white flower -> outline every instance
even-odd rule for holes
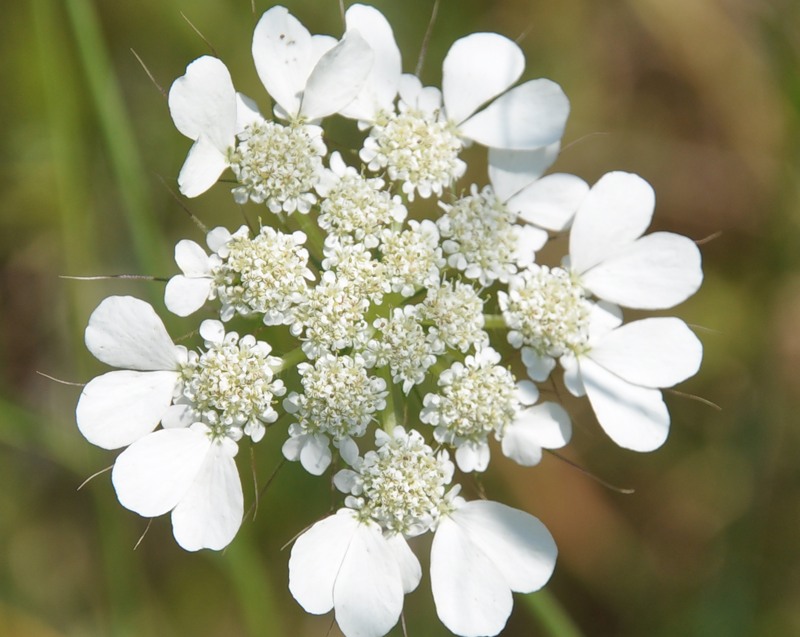
[[[228,69],[219,59],[204,55],[188,65],[185,74],[173,82],[169,94],[169,106],[171,115],[178,131],[195,141],[180,172],[178,180],[180,191],[188,197],[196,197],[210,188],[229,165],[228,155],[235,145],[237,128],[237,97]]]
[[[313,35],[284,7],[275,6],[264,13],[255,28],[252,45],[252,53],[259,78],[276,103],[276,115],[294,122],[313,122],[335,113],[351,102],[360,92],[372,67],[373,54],[369,45],[356,30],[350,28],[340,42],[329,36]]]
[[[498,634],[504,627],[513,605],[512,592],[529,593],[539,589],[549,580],[555,565],[557,549],[552,537],[544,525],[531,515],[496,502],[482,500],[466,502],[457,497],[450,512],[441,517],[431,546],[431,584],[438,617],[450,631],[463,637],[489,636]]]
[[[444,351],[444,342],[439,338],[435,329],[425,330],[421,323],[421,314],[417,306],[407,305],[400,308],[394,308],[389,318],[379,318],[374,321],[373,327],[380,332],[379,338],[371,339],[367,345],[369,353],[374,359],[377,366],[389,366],[394,383],[402,382],[403,392],[407,395],[413,386],[424,381],[428,369],[436,362],[437,356]]]
[[[148,303],[129,296],[114,296],[104,299],[91,315],[85,334],[86,346],[95,357],[109,365],[126,369],[109,372],[93,379],[84,387],[76,409],[76,416],[79,429],[89,442],[106,449],[114,449],[126,446],[154,430],[167,411],[180,384],[182,365],[188,360],[185,348],[175,345],[167,333],[163,323]]]
[[[428,288],[427,295],[420,308],[423,318],[433,322],[439,336],[448,346],[465,353],[472,347],[478,348],[488,343],[489,339],[488,335],[484,330],[485,320],[483,312],[484,301],[472,285],[458,281],[443,282],[441,286]]]
[[[442,511],[447,510],[458,488],[447,490],[454,474],[454,467],[445,450],[435,454],[417,430],[406,431],[402,426],[396,426],[390,434],[378,429],[375,435],[377,449],[352,463],[353,469],[343,469],[334,476],[334,483],[339,490],[349,494],[345,500],[346,506],[358,510],[360,519],[370,519],[379,524],[386,534],[401,534],[406,537],[413,537],[434,529]]]
[[[237,450],[235,442],[224,436],[215,436],[208,427],[199,422],[187,428],[158,430],[138,440],[119,455],[112,471],[112,481],[121,505],[145,517],[155,517],[171,511],[174,536],[179,545],[186,550],[195,551],[203,548],[222,550],[233,539],[241,523],[243,512],[243,498],[241,484],[234,460]]]
[[[226,435],[237,440],[244,434],[250,436],[257,443],[265,434],[265,425],[275,421],[278,415],[273,407],[276,397],[283,395],[286,390],[281,380],[274,377],[281,365],[281,359],[270,355],[271,345],[248,334],[240,338],[236,332],[226,332],[222,323],[215,320],[205,320],[200,327],[200,334],[205,340],[206,351],[198,353],[191,350],[182,369],[183,385],[181,395],[175,400],[176,404],[164,414],[164,427],[185,426],[190,422],[201,421],[209,426],[215,434]]]
[[[378,246],[380,231],[393,222],[402,222],[408,213],[399,196],[393,196],[383,189],[385,183],[380,178],[364,179],[354,167],[346,166],[339,153],[333,152],[330,159],[330,171],[328,175],[317,188],[323,198],[320,204],[320,214],[318,220],[320,228],[338,237],[352,236],[355,241],[364,243],[365,247],[371,249]]]
[[[458,157],[463,145],[456,132],[446,120],[442,112],[440,91],[432,87],[423,88],[419,79],[411,75],[402,75],[398,88],[400,96],[398,112],[379,117],[372,127],[359,155],[371,171],[385,169],[390,180],[402,182],[402,191],[413,202],[416,191],[423,199],[435,194],[440,197],[443,190],[462,176],[466,169],[466,163]]]
[[[292,549],[289,564],[289,589],[293,596],[308,613],[323,614],[334,608],[337,624],[346,637],[383,637],[397,622],[402,610],[404,594],[414,591],[421,578],[421,567],[400,533],[386,536],[379,525],[361,516],[351,509],[345,508],[315,524],[298,538]]]
[[[289,428],[290,437],[281,449],[288,460],[300,460],[305,469],[315,475],[321,475],[331,463],[331,453],[329,445],[331,438],[345,460],[350,463],[357,457],[358,449],[352,438],[363,436],[368,425],[376,419],[375,414],[385,409],[387,392],[385,380],[368,376],[366,365],[361,356],[334,356],[325,353],[312,364],[302,363],[297,367],[302,379],[303,393],[292,392],[284,401],[284,408],[297,419]]]
[[[464,362],[456,362],[438,378],[439,392],[426,394],[419,420],[435,427],[434,436],[437,442],[455,447],[456,461],[461,471],[486,471],[490,460],[489,433],[502,442],[503,453],[523,465],[530,466],[540,462],[542,448],[556,448],[566,445],[571,435],[571,423],[564,409],[555,403],[546,403],[534,407],[538,397],[538,391],[531,381],[516,382],[512,373],[500,364],[501,357],[494,349],[487,347],[478,350],[474,356],[467,356]]]
[[[439,243],[439,232],[435,223],[426,219],[421,222],[410,220],[408,229],[398,232],[390,228],[385,228],[381,234],[381,243],[382,261],[393,290],[400,293],[405,297],[411,297],[419,287],[431,288],[440,284],[440,270],[444,267],[445,263]]]
[[[451,204],[438,202],[444,213],[436,222],[443,240],[441,245],[450,266],[463,272],[468,279],[477,280],[483,288],[490,286],[497,280],[505,283],[510,275],[516,273],[522,254],[532,258],[534,250],[540,249],[547,237],[546,233],[530,226],[517,224],[517,215],[496,198],[491,188],[486,186],[481,192],[473,183],[469,195],[463,196]]]

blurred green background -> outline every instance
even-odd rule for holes
[[[617,494],[550,456],[535,470],[497,462],[486,481],[489,495],[539,516],[551,530],[560,548],[559,564],[545,595],[519,596],[505,635],[735,636],[800,634],[800,422],[800,3],[793,0],[442,0],[426,61],[423,79],[438,84],[442,59],[453,39],[483,29],[521,38],[528,64],[524,79],[546,76],[560,83],[573,102],[563,152],[554,169],[577,173],[592,183],[610,169],[638,172],[655,186],[658,202],[655,227],[711,240],[702,246],[706,279],[701,292],[675,312],[696,328],[706,348],[701,374],[679,388],[719,404],[721,411],[677,394],[667,396],[674,423],[668,443],[656,453],[638,454],[618,449],[600,432],[587,409],[575,411],[576,437],[564,455],[613,483],[636,489],[635,495]],[[268,105],[250,60],[251,30],[268,3],[224,0],[141,0],[131,3],[91,0],[30,0],[5,4],[0,41],[3,128],[0,144],[0,637],[338,635],[329,617],[308,617],[286,591],[288,551],[280,548],[328,508],[328,488],[295,466],[283,469],[262,500],[258,515],[223,554],[187,554],[175,546],[167,518],[156,519],[138,550],[133,549],[147,522],[118,505],[106,473],[76,491],[85,477],[112,464],[114,454],[90,448],[75,429],[74,408],[81,388],[52,382],[36,371],[79,384],[105,370],[82,347],[82,330],[92,309],[107,294],[136,294],[163,309],[161,283],[130,281],[77,282],[58,275],[135,273],[170,276],[174,241],[201,236],[161,180],[171,187],[191,143],[174,130],[164,100],[130,51],[135,49],[164,88],[208,48],[181,16],[182,10],[232,70],[237,88]],[[406,70],[412,72],[432,7],[430,0],[375,1],[394,26]],[[408,632],[411,637],[444,636],[425,583],[405,600]],[[297,0],[287,6],[312,32],[341,34],[338,3]],[[242,218],[223,186],[188,205],[205,223],[238,226]],[[278,464],[280,440],[257,447],[261,479]],[[554,603],[571,619],[559,626]],[[486,183],[480,168],[470,178]],[[248,502],[253,489],[243,478]]]

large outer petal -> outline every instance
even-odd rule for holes
[[[382,110],[389,112],[393,107],[393,102],[397,93],[401,72],[401,56],[390,25],[384,16],[377,9],[363,4],[356,4],[349,7],[346,13],[346,25],[348,30],[356,30],[368,43],[374,54],[373,64],[365,83],[356,98],[338,112],[345,117],[367,121],[372,121],[377,113]]]
[[[571,422],[566,411],[558,404],[551,402],[546,402],[539,405],[523,410],[511,426],[506,429],[502,441],[503,454],[524,466],[532,466],[537,464],[541,459],[542,448],[554,449],[563,447],[570,441],[572,431]]]
[[[626,307],[642,309],[663,309],[672,307],[684,301],[698,290],[703,278],[700,252],[696,244],[686,237],[666,232],[658,232],[640,238],[591,268],[581,276],[581,283],[598,297],[605,299]]]
[[[191,198],[196,197],[204,193],[216,183],[223,172],[229,165],[227,155],[219,150],[209,139],[206,135],[201,134],[191,148],[178,176],[179,191],[185,196]]]
[[[333,595],[334,585],[348,549],[359,523],[350,509],[340,509],[337,513],[318,522],[298,537],[292,548],[289,563],[289,590],[297,602],[308,612],[314,614],[325,614],[333,608]]]
[[[129,445],[153,431],[172,402],[173,392],[179,376],[178,372],[164,371],[142,372],[121,370],[107,373],[92,380],[83,389],[76,410],[77,425],[84,437],[91,443],[105,449],[115,449]]]
[[[397,622],[402,610],[404,593],[403,582],[395,552],[377,524],[360,523],[356,529],[335,581],[333,596],[336,620],[343,633],[349,637],[383,637]]]
[[[172,512],[173,534],[179,545],[186,550],[193,551],[205,548],[219,550],[225,548],[234,538],[241,524],[243,513],[243,496],[241,482],[235,462],[236,444],[229,440],[224,440],[220,443],[214,443],[206,456],[206,460],[189,489]]]
[[[513,607],[511,590],[502,573],[484,551],[474,543],[464,528],[452,516],[440,520],[432,542],[430,571],[432,592],[439,620],[452,632],[463,637],[474,637],[498,634],[504,627]]]
[[[535,517],[525,512],[500,503],[486,500],[475,500],[464,504],[451,514],[452,519],[463,528],[474,544],[482,549],[502,575],[510,589],[515,592],[529,593],[539,589],[546,584],[553,572],[557,554],[557,547],[547,528]]]
[[[570,235],[569,249],[572,268],[580,274],[612,255],[641,236],[650,224],[655,205],[655,196],[652,187],[638,175],[621,172],[613,172],[605,175],[592,187],[575,216]]]
[[[177,315],[183,317],[189,316],[203,306],[208,299],[212,288],[213,280],[209,277],[188,277],[181,275],[176,275],[169,280],[165,289],[165,304],[168,310]]]
[[[236,122],[236,95],[228,69],[219,59],[209,56],[202,56],[188,65],[185,74],[176,80],[171,87],[168,100],[171,115],[176,126],[181,133],[193,140],[197,140],[201,135],[205,135],[209,141],[222,154],[235,143],[234,137]]]
[[[184,274],[190,276],[203,276],[209,274],[210,270],[209,258],[205,251],[200,245],[193,241],[189,240],[180,240],[175,247],[174,254],[175,262]]]
[[[459,128],[462,135],[479,143],[493,148],[527,150],[550,145],[560,140],[563,134],[569,112],[569,102],[562,90],[556,83],[546,79],[538,79],[527,82],[512,89],[498,98],[486,108],[462,123]]]
[[[112,481],[120,503],[127,508],[145,517],[154,517],[172,510],[186,494],[201,470],[211,445],[208,435],[189,428],[181,429],[162,429],[141,438],[120,454],[112,471]]]
[[[510,210],[519,214],[520,218],[537,226],[558,232],[563,230],[569,225],[577,210],[589,190],[588,184],[577,176],[559,173],[546,176],[531,184],[509,200],[506,204]]]
[[[702,359],[702,345],[697,337],[682,320],[672,317],[658,317],[645,319],[626,324],[608,333],[597,342],[587,356],[606,369],[630,383],[653,388],[670,387],[696,374]]]
[[[419,561],[411,550],[403,536],[400,534],[395,534],[387,540],[393,550],[400,572],[404,593],[409,593],[416,589],[420,582],[422,573]]]
[[[111,366],[143,371],[176,370],[178,365],[177,349],[167,333],[162,321],[148,303],[130,296],[111,296],[103,300],[91,315],[85,333],[85,342],[88,349],[97,359]]]
[[[532,150],[513,150],[490,148],[488,155],[488,169],[490,181],[497,197],[502,201],[506,202],[541,177],[557,158],[560,150],[560,141],[553,144]]]
[[[361,90],[372,66],[373,54],[367,41],[356,31],[349,31],[337,45],[328,51],[320,58],[310,75],[302,99],[300,113],[309,120],[317,120],[337,112],[352,101]]]
[[[580,376],[595,414],[600,425],[613,441],[621,447],[641,452],[653,451],[661,446],[666,440],[669,431],[670,417],[660,391],[631,384],[604,368],[589,358],[579,358]]]
[[[301,95],[313,67],[317,60],[310,33],[285,7],[275,6],[264,13],[255,28],[252,46],[252,53],[259,78],[270,95],[288,114],[295,114],[299,112]]]
[[[473,33],[454,42],[444,59],[443,68],[442,91],[448,118],[458,124],[470,117],[479,107],[505,91],[518,80],[524,69],[525,62],[523,53],[518,45],[506,37],[493,33]]]

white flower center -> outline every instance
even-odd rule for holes
[[[222,315],[224,320],[230,319],[235,311],[246,316],[255,313],[264,314],[264,322],[269,325],[291,323],[291,307],[302,298],[307,288],[306,281],[314,277],[307,266],[308,253],[303,244],[306,238],[304,233],[284,234],[264,225],[256,237],[251,239],[245,234],[236,233],[226,245],[227,258],[213,273],[217,293],[223,305]]]
[[[319,227],[338,236],[349,234],[357,241],[362,241],[370,248],[376,247],[378,243],[377,235],[381,229],[394,221],[400,222],[405,219],[407,212],[397,196],[393,197],[387,192],[381,190],[384,182],[380,179],[364,179],[360,175],[347,172],[330,190],[320,204]]]
[[[426,394],[424,401],[424,407],[420,415],[421,421],[436,427],[434,436],[438,442],[457,446],[464,441],[483,442],[489,433],[494,431],[497,438],[501,438],[506,427],[512,423],[517,413],[516,384],[513,375],[508,369],[496,364],[500,359],[499,354],[490,349],[484,349],[476,356],[468,356],[464,363],[457,362],[449,369],[441,374],[438,382],[440,389],[439,394]]]
[[[489,342],[488,335],[484,330],[483,300],[470,284],[457,281],[452,281],[439,287],[430,288],[421,309],[425,320],[432,321],[438,331],[440,338],[449,346],[465,353],[470,347],[478,347]]]
[[[286,126],[271,121],[262,121],[247,126],[243,132],[238,135],[239,143],[230,158],[230,165],[240,185],[232,190],[237,203],[246,203],[248,199],[256,203],[265,203],[272,212],[308,212],[317,199],[313,191],[323,171],[322,158],[327,151],[322,138],[322,131],[319,127],[301,124]]]
[[[445,454],[435,455],[418,432],[412,431],[406,434],[399,432],[392,436],[376,450],[367,453],[360,468],[360,476],[353,490],[354,498],[348,498],[348,505],[359,509],[362,515],[374,519],[384,530],[412,536],[417,535],[434,527],[443,508],[447,506],[445,499],[446,487],[452,478],[453,466]]]
[[[208,350],[198,355],[194,352],[183,367],[183,394],[216,435],[226,435],[231,427],[243,429],[248,433],[262,422],[273,422],[278,416],[272,405],[275,397],[285,394],[285,388],[282,381],[274,378],[274,373],[281,363],[280,359],[269,355],[271,350],[268,344],[246,334],[240,341],[236,332],[229,332],[220,343],[208,343]]]
[[[406,305],[402,308],[395,308],[389,319],[383,318],[376,319],[373,326],[381,332],[381,338],[369,342],[369,350],[375,357],[376,366],[388,365],[395,383],[403,382],[403,391],[407,394],[414,385],[424,381],[427,371],[436,361],[438,355],[444,351],[444,345],[434,328],[427,333],[420,322],[419,313],[415,306]]]
[[[403,182],[403,190],[409,198],[413,199],[415,189],[424,198],[430,197],[432,193],[439,195],[463,174],[467,165],[457,157],[463,145],[453,126],[439,117],[437,112],[430,114],[407,106],[401,102],[399,114],[392,114],[385,123],[372,128],[360,155],[373,171],[385,168],[390,180]]]
[[[515,347],[529,346],[542,356],[558,357],[567,352],[580,353],[585,349],[588,338],[589,307],[585,291],[566,270],[557,267],[550,269],[545,266],[533,265],[510,280],[508,293],[499,292],[498,298],[505,322],[509,329],[508,340]]]
[[[439,234],[435,224],[427,219],[420,223],[412,219],[409,223],[409,228],[401,232],[385,229],[382,234],[382,260],[391,283],[392,289],[406,297],[412,296],[418,287],[431,287],[439,285],[440,270],[445,264],[439,243]]]
[[[325,352],[333,352],[366,343],[369,327],[364,317],[370,306],[369,299],[360,294],[357,288],[344,278],[337,277],[333,271],[326,271],[322,277],[322,281],[308,291],[306,298],[293,312],[297,322],[292,327],[292,333],[296,336],[303,335],[303,350],[309,358],[316,358]]]
[[[300,365],[299,370],[302,375],[303,394],[295,394],[287,399],[297,406],[297,421],[303,432],[312,434],[321,433],[327,434],[338,440],[347,437],[358,437],[364,434],[369,423],[374,420],[374,414],[385,408],[386,386],[384,379],[369,377],[362,357],[338,356],[326,354],[315,361],[313,365],[306,363]]]
[[[503,280],[517,271],[516,264],[519,226],[515,224],[517,216],[495,197],[491,187],[484,188],[480,193],[473,184],[470,196],[463,197],[452,204],[439,203],[445,213],[437,222],[443,241],[442,246],[448,257],[449,265],[464,272],[468,278],[478,280],[485,287],[498,279]]]

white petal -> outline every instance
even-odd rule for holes
[[[176,275],[169,280],[165,288],[165,295],[164,302],[168,310],[178,316],[185,317],[190,315],[202,307],[209,298],[211,292],[213,281],[210,277],[197,278],[180,275]]]
[[[90,381],[83,389],[76,410],[77,425],[84,437],[91,443],[105,449],[116,449],[130,444],[153,431],[171,403],[173,392],[179,376],[177,372],[164,371],[140,372],[122,370],[109,372]]]
[[[178,176],[179,191],[186,197],[192,198],[204,193],[216,183],[223,172],[228,166],[227,154],[220,152],[210,141],[206,136],[201,134],[190,150]]]
[[[588,358],[580,358],[579,363],[581,378],[594,412],[600,425],[613,441],[621,447],[641,452],[653,451],[661,446],[668,436],[670,419],[660,391],[630,384]]]
[[[652,187],[638,175],[621,172],[613,172],[605,175],[591,188],[575,216],[570,234],[569,250],[572,268],[580,274],[612,255],[641,236],[650,224],[655,204],[655,197]]]
[[[600,301],[596,303],[589,303],[589,330],[590,344],[593,345],[609,332],[622,324],[622,313],[619,307],[605,301]]]
[[[112,481],[120,503],[127,508],[145,517],[154,517],[172,510],[185,495],[198,475],[211,445],[209,436],[189,428],[183,429],[161,429],[138,440],[119,455],[112,471]]]
[[[517,418],[512,425],[505,430],[502,441],[502,449],[504,454],[519,464],[525,466],[534,466],[540,462],[543,448],[553,449],[562,447],[567,444],[571,436],[571,424],[568,414],[561,406],[551,402],[547,402],[523,411]]]
[[[516,82],[523,72],[525,63],[524,55],[518,45],[509,39],[494,33],[475,33],[455,41],[447,54],[443,63],[442,91],[448,118],[457,124],[463,122],[481,106],[502,93]]]
[[[163,428],[183,428],[191,426],[193,423],[198,421],[200,417],[191,406],[184,404],[175,404],[166,409],[162,417],[161,422]]]
[[[550,145],[530,150],[514,150],[490,148],[488,156],[488,168],[489,176],[493,189],[500,200],[506,202],[518,193],[536,181],[553,163],[557,159],[560,149],[560,142],[556,142]]]
[[[586,392],[580,373],[580,370],[577,359],[571,353],[562,356],[559,360],[564,372],[563,375],[564,384],[567,389],[573,396],[580,397],[584,396]]]
[[[258,23],[254,32],[252,47],[252,53],[259,78],[270,95],[286,112],[293,115],[299,112],[301,95],[316,59],[310,33],[285,7],[275,6],[264,13]]]
[[[308,612],[314,614],[325,614],[333,608],[333,596],[334,584],[349,546],[359,524],[350,509],[340,509],[338,513],[316,523],[299,537],[293,545],[289,561],[289,590],[297,602]]]
[[[401,534],[395,534],[388,538],[387,540],[392,550],[400,572],[402,583],[404,593],[409,593],[416,589],[420,582],[422,576],[420,563]]]
[[[176,347],[170,338],[161,320],[149,304],[131,296],[112,296],[103,300],[91,315],[85,333],[85,342],[88,349],[97,359],[111,366],[144,371],[175,370],[179,361]]]
[[[236,132],[240,134],[246,127],[256,123],[260,123],[265,121],[255,101],[242,93],[236,92],[236,99],[237,112],[236,123]]]
[[[501,96],[486,108],[460,125],[460,132],[466,137],[486,146],[504,149],[529,150],[553,144],[561,139],[569,112],[569,102],[560,87],[550,80],[539,79],[530,81],[514,88]]]
[[[497,502],[485,500],[475,500],[464,504],[451,514],[452,519],[462,528],[475,545],[479,546],[503,576],[510,589],[515,592],[528,593],[539,589],[547,583],[554,569],[557,553],[555,542],[546,527],[532,515]]]
[[[223,227],[217,227],[208,232],[206,239],[206,242],[208,246],[212,251],[217,252],[230,241],[232,236],[229,230]]]
[[[560,173],[556,173],[544,177],[530,185],[508,201],[507,205],[510,210],[519,214],[522,219],[537,226],[558,232],[567,228],[589,190],[588,184],[577,176]]]
[[[323,474],[330,464],[332,457],[328,439],[322,435],[309,435],[306,439],[304,444],[300,452],[300,460],[303,467],[310,473],[318,476]]]
[[[221,321],[213,319],[207,319],[201,322],[199,330],[200,335],[207,343],[222,344],[225,337],[225,328]]]
[[[516,396],[522,405],[531,406],[535,404],[539,397],[539,391],[535,384],[526,380],[517,382]]]
[[[517,246],[516,246],[518,258],[523,262],[533,263],[533,253],[541,249],[547,241],[549,235],[546,231],[536,227],[527,225],[518,226]]]
[[[234,459],[236,444],[229,440],[213,443],[206,457],[205,462],[189,489],[172,512],[173,534],[178,544],[187,551],[194,551],[205,548],[216,550],[221,550],[233,540],[241,524],[243,513],[243,496],[241,483]]]
[[[366,40],[356,31],[348,31],[340,42],[333,48],[324,54],[314,68],[308,80],[302,100],[301,114],[313,121],[335,113],[351,102],[361,90],[372,66],[373,54]]]
[[[698,290],[703,278],[700,252],[696,244],[688,238],[673,233],[657,232],[640,238],[604,260],[581,275],[581,283],[599,297],[627,307],[642,309],[663,309],[672,307],[684,301]]]
[[[670,387],[696,374],[702,359],[702,345],[697,337],[682,320],[671,316],[645,319],[626,324],[610,332],[597,342],[587,356],[606,369],[630,383],[653,388]]]
[[[455,454],[457,463],[460,470],[467,473],[472,471],[481,472],[487,469],[490,459],[490,449],[486,441],[480,442],[475,442],[467,441],[458,446]]]
[[[174,255],[176,263],[184,275],[191,276],[203,276],[209,274],[210,270],[209,258],[205,251],[200,245],[193,241],[189,240],[180,240],[175,247]]]
[[[171,115],[176,126],[180,132],[195,141],[203,134],[218,152],[225,153],[235,142],[236,107],[235,92],[228,69],[219,59],[209,56],[202,56],[188,65],[185,74],[174,82],[169,92],[169,106]]]
[[[362,524],[358,525],[335,581],[333,595],[336,620],[343,633],[349,637],[383,637],[398,621],[403,603],[403,582],[393,549],[377,524]]]
[[[438,617],[451,632],[463,637],[472,637],[496,635],[502,630],[512,609],[513,601],[509,586],[501,572],[483,550],[471,540],[464,529],[450,516],[441,520],[434,535],[431,550],[430,570],[432,591]]]
[[[386,19],[377,9],[361,4],[354,4],[346,11],[346,25],[348,30],[356,30],[367,42],[374,54],[373,64],[365,83],[356,98],[339,111],[345,117],[366,121],[373,121],[378,112],[382,110],[387,112],[391,111],[397,91],[401,73],[401,56],[390,25]]]
[[[543,382],[547,379],[555,366],[555,358],[545,355],[540,355],[533,349],[529,347],[523,347],[521,351],[522,360],[526,367],[526,371],[531,379],[538,382]]]

